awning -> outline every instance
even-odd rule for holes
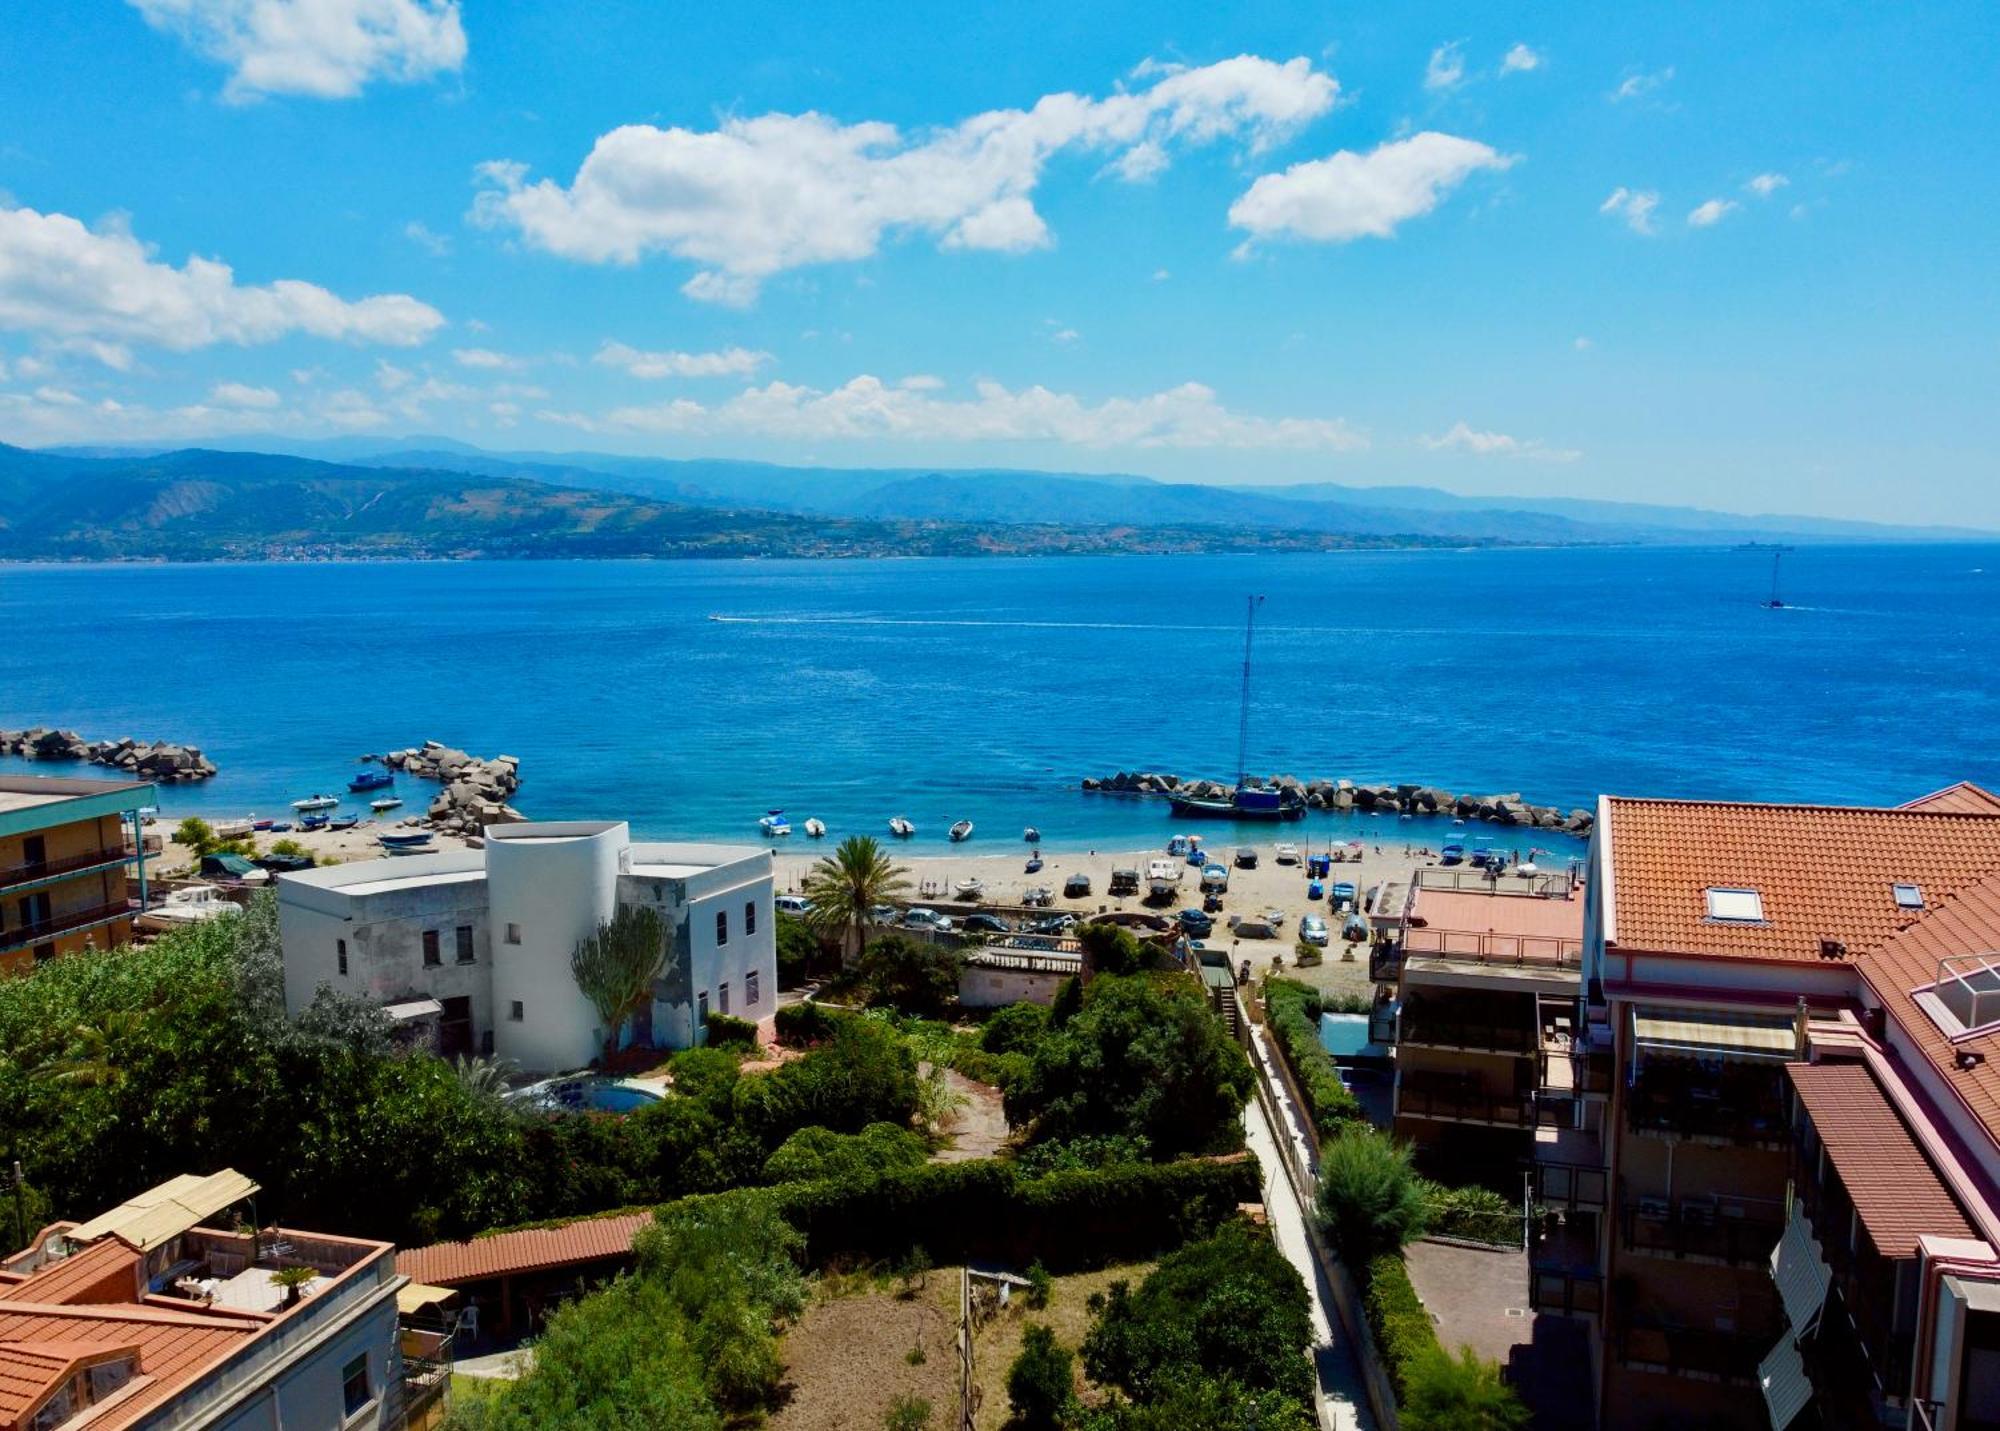
[[[185,1174],[138,1195],[66,1234],[73,1243],[85,1244],[107,1235],[116,1235],[143,1252],[162,1245],[222,1211],[256,1194],[260,1185],[230,1168],[205,1176]]]
[[[397,1292],[397,1304],[399,1315],[412,1315],[427,1307],[446,1301],[458,1295],[456,1289],[442,1287],[411,1281]]]
[[[410,1022],[433,1016],[442,1016],[443,1006],[437,999],[419,999],[383,1005],[383,1010],[393,1021],[399,1023]]]
[[[1783,1016],[1738,1014],[1709,1011],[1652,1009],[1635,1011],[1633,1021],[1634,1042],[1640,1051],[1694,1056],[1752,1058],[1788,1061],[1798,1056],[1797,1034],[1792,1019]]]
[[[1772,1431],[1785,1431],[1812,1399],[1813,1389],[1793,1336],[1788,1333],[1759,1365],[1758,1377],[1769,1415]]]
[[[1794,1338],[1805,1336],[1815,1328],[1827,1296],[1831,1276],[1810,1225],[1796,1203],[1783,1235],[1770,1256],[1772,1274],[1784,1305]]]

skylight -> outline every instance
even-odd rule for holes
[[[1731,923],[1762,923],[1765,917],[1760,893],[1753,888],[1710,887],[1706,890],[1707,912],[1709,920]]]
[[[1895,903],[1899,909],[1910,910],[1920,910],[1924,908],[1924,898],[1920,886],[1913,883],[1897,883],[1892,885],[1892,891]]]
[[[1916,1001],[1948,1037],[1955,1039],[1991,1029],[2000,1022],[2000,954],[1980,953],[1947,957],[1939,961],[1936,981],[1930,988],[1913,991]]]

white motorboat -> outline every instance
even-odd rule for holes
[[[341,803],[338,796],[322,793],[318,793],[303,799],[292,801],[292,809],[302,812],[312,812],[333,809]]]
[[[984,887],[982,880],[975,878],[970,878],[956,882],[953,889],[959,899],[969,902],[975,902],[983,895]]]
[[[810,838],[816,839],[824,837],[826,830],[825,823],[817,818],[808,818],[804,823],[803,828],[806,835]]]
[[[949,839],[953,842],[962,842],[970,838],[974,829],[973,821],[968,820],[959,820],[949,828]]]
[[[385,812],[399,807],[404,803],[399,797],[389,796],[370,802],[370,809],[378,813]]]
[[[1024,841],[1030,844],[1040,843],[1041,834],[1038,828],[1029,826],[1024,829],[1023,836]]]
[[[909,838],[915,834],[915,826],[907,819],[897,815],[889,820],[889,829],[893,837],[902,838]]]
[[[236,911],[238,907],[224,898],[215,886],[195,883],[169,892],[162,903],[147,909],[134,920],[138,928],[158,932],[199,924]]]
[[[1147,871],[1148,887],[1150,896],[1157,899],[1171,899],[1176,895],[1186,866],[1182,861],[1171,858],[1157,858],[1149,861]]]
[[[791,833],[791,824],[781,809],[773,809],[758,820],[760,832],[768,838],[787,838]]]

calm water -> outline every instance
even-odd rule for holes
[[[434,739],[524,760],[520,804],[535,817],[626,816],[642,835],[751,838],[766,806],[868,833],[907,813],[931,847],[958,817],[978,822],[977,848],[1011,841],[1031,822],[1057,847],[1150,847],[1170,828],[1163,803],[1078,793],[1078,778],[1126,767],[1232,774],[1244,593],[1263,592],[1252,726],[1252,769],[1521,793],[1538,802],[1587,806],[1599,791],[1842,801],[1899,801],[1962,776],[2000,784],[2000,547],[1803,549],[1786,562],[1787,611],[1763,611],[1768,559],[1739,551],[1544,551],[962,561],[0,567],[0,725],[61,724],[94,738],[134,733],[200,743],[224,770],[209,785],[165,792],[169,813],[282,813],[290,798],[345,783],[357,754]],[[1324,817],[1301,838],[1441,839],[1422,822]]]

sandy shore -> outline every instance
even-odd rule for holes
[[[288,831],[283,833],[257,832],[253,837],[257,853],[266,853],[279,841],[294,841],[312,855],[320,864],[341,863],[383,857],[383,852],[375,837],[389,831],[406,833],[428,828],[413,819],[369,819],[349,830]],[[164,842],[163,854],[149,857],[149,870],[166,877],[193,872],[197,863],[191,850],[171,838],[179,821],[164,818],[147,830],[147,834],[158,834]],[[462,838],[434,830],[431,850],[459,849],[467,844]]]

